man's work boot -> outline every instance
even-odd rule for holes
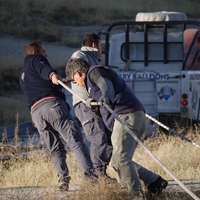
[[[157,180],[153,182],[147,187],[148,189],[148,195],[147,193],[148,198],[146,199],[151,200],[156,199],[156,197],[158,197],[162,192],[162,190],[166,188],[168,184],[168,182],[161,177],[160,176],[156,179]]]
[[[69,183],[71,178],[69,177],[71,176],[67,176],[65,177],[61,177],[58,182],[59,188],[61,191],[68,191],[69,189]]]

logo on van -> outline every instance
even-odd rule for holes
[[[170,97],[171,97],[175,94],[176,90],[174,88],[170,87],[167,85],[162,87],[161,87],[157,94],[158,96],[161,100],[164,99],[166,101],[168,101]]]

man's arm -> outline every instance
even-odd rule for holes
[[[35,69],[41,78],[45,79],[46,80],[51,80],[53,84],[59,85],[58,84],[58,80],[62,80],[60,76],[58,75],[57,74],[56,70],[53,69],[47,59],[43,56],[39,54],[36,57],[35,55],[34,63]]]
[[[114,88],[112,83],[110,74],[108,69],[102,68],[96,68],[90,72],[90,78],[91,82],[99,87],[102,93],[102,97],[98,100],[103,103],[104,102],[108,104],[112,103],[114,99],[115,93]]]
[[[61,75],[59,75],[54,72],[52,72],[49,77],[53,84],[58,85],[59,85],[58,80],[62,81],[62,78],[59,76]]]

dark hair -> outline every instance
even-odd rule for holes
[[[98,36],[98,35],[94,33],[89,33],[91,34],[87,34],[84,38],[82,42],[82,46],[85,46],[92,47],[92,43],[95,43],[98,47],[99,40],[101,40],[100,36]]]
[[[73,77],[74,72],[77,71],[83,73],[84,73],[89,69],[90,65],[89,63],[81,59],[70,59],[67,63],[65,71],[66,77],[69,78]]]
[[[25,55],[29,55],[32,54],[33,51],[39,52],[41,48],[42,43],[40,42],[30,42],[32,43],[28,43],[25,47]]]

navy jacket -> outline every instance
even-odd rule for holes
[[[29,55],[25,57],[24,62],[24,67],[20,74],[19,81],[20,81],[20,85],[24,93],[27,98],[29,108],[38,100],[44,97],[52,96],[59,97],[65,100],[65,96],[61,89],[61,86],[56,85],[52,83],[52,82],[49,78],[50,73],[55,72],[49,63],[45,56],[38,54],[34,55]]]
[[[137,111],[142,111],[146,112],[142,104],[133,93],[131,90],[122,78],[113,70],[108,67],[104,66],[91,66],[87,72],[85,82],[87,90],[92,98],[93,98],[97,101],[99,101],[100,97],[102,96],[102,92],[101,91],[97,85],[91,82],[90,76],[92,72],[92,70],[98,67],[102,69],[103,70],[109,70],[111,79],[110,81],[112,82],[114,89],[115,93],[114,100],[112,103],[111,108],[118,114],[124,114],[131,113]],[[113,127],[114,117],[106,108],[101,107],[100,110],[104,122],[110,131]]]

